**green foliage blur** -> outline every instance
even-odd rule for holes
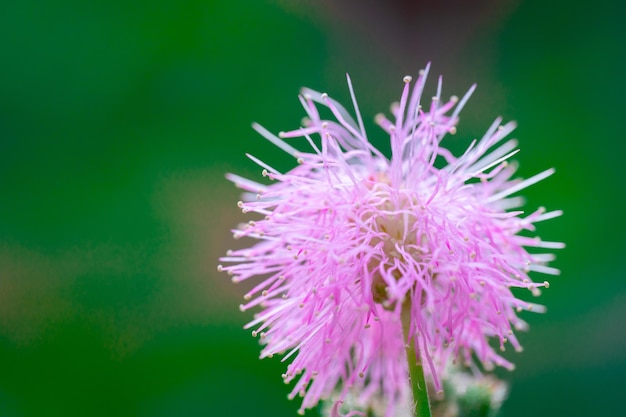
[[[563,270],[538,301],[548,306],[547,315],[524,314],[532,329],[520,337],[525,353],[509,355],[518,370],[497,374],[511,382],[511,392],[501,416],[622,416],[626,368],[626,270],[623,113],[626,31],[613,2],[463,1],[310,1],[140,0],[40,1],[25,0],[0,2],[0,417],[83,416],[244,416],[277,417],[296,415],[299,400],[287,401],[288,388],[279,377],[286,365],[277,358],[258,361],[259,343],[241,328],[250,317],[237,309],[245,287],[232,285],[226,275],[216,273],[217,258],[234,245],[229,230],[245,218],[235,206],[239,192],[223,178],[228,171],[260,179],[259,169],[243,155],[248,151],[284,171],[294,162],[253,132],[249,124],[256,120],[274,132],[298,127],[303,114],[296,96],[302,85],[327,92],[344,103],[350,100],[344,76],[349,71],[373,140],[384,149],[384,137],[370,120],[400,96],[403,75],[414,74],[432,60],[430,88],[434,93],[436,74],[444,75],[444,95],[461,95],[476,80],[479,88],[462,115],[459,131],[448,144],[458,152],[486,129],[496,116],[518,120],[520,174],[528,176],[554,165],[557,174],[526,192],[529,211],[540,205],[565,211],[564,217],[540,225],[539,233],[548,240],[563,240],[568,246],[554,264]]]

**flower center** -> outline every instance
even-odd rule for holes
[[[389,292],[396,282],[400,280],[407,270],[411,270],[415,264],[420,263],[428,251],[426,235],[419,230],[419,214],[421,210],[417,197],[413,191],[392,189],[383,181],[374,183],[371,187],[372,193],[366,208],[361,212],[360,221],[362,231],[366,237],[368,247],[374,251],[367,265],[371,280],[371,290],[373,301],[381,304],[386,308],[392,308],[397,298]]]

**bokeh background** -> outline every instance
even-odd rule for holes
[[[274,132],[298,127],[303,113],[295,96],[303,85],[322,90],[341,101],[350,100],[344,76],[349,71],[374,141],[383,147],[385,138],[370,121],[400,95],[403,78],[432,61],[432,74],[444,76],[444,95],[461,94],[475,81],[479,85],[449,146],[460,151],[499,115],[519,121],[521,175],[528,176],[554,165],[557,174],[526,192],[529,210],[541,205],[566,211],[562,218],[539,225],[543,237],[568,243],[554,264],[563,270],[540,300],[549,307],[546,315],[525,314],[532,330],[521,337],[525,352],[511,355],[518,370],[502,374],[513,386],[502,416],[623,416],[626,378],[626,333],[624,120],[626,30],[616,2],[528,1],[312,1],[141,0],[39,1],[23,0],[0,2],[0,416],[22,417],[59,416],[294,416],[299,403],[285,400],[289,389],[280,378],[283,366],[278,359],[258,361],[258,341],[240,327],[251,317],[237,310],[244,290],[216,271],[217,258],[234,245],[229,229],[245,218],[235,206],[239,192],[223,178],[227,170],[260,179],[259,170],[243,154],[248,151],[284,170],[293,163],[252,131],[249,123],[258,121]]]

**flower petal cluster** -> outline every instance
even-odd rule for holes
[[[261,358],[280,354],[290,362],[283,377],[287,383],[296,380],[291,396],[303,395],[302,412],[339,390],[339,399],[355,392],[362,403],[380,395],[387,400],[386,416],[394,415],[396,404],[405,404],[410,396],[405,347],[411,339],[437,390],[447,362],[456,360],[478,370],[475,359],[487,370],[496,365],[511,369],[513,365],[499,354],[508,345],[521,350],[515,332],[526,327],[517,314],[523,310],[542,311],[542,307],[516,297],[511,288],[524,288],[536,295],[548,282],[532,282],[529,271],[556,275],[559,271],[546,265],[554,256],[542,250],[562,248],[562,243],[545,241],[533,236],[534,224],[561,215],[561,211],[547,212],[542,208],[526,215],[517,208],[524,202],[515,193],[553,174],[552,168],[525,180],[514,178],[516,164],[507,162],[516,152],[517,141],[506,138],[516,125],[496,119],[481,140],[474,140],[460,157],[439,145],[445,136],[455,133],[459,114],[475,87],[461,99],[442,100],[440,77],[436,94],[427,107],[421,103],[428,67],[414,81],[406,76],[400,102],[392,106],[392,119],[379,114],[375,121],[389,136],[392,157],[387,157],[369,142],[349,79],[356,119],[329,96],[305,88],[299,98],[308,116],[303,127],[276,136],[255,123],[254,128],[265,138],[297,159],[298,165],[284,174],[251,155],[247,155],[262,168],[269,185],[231,174],[227,177],[246,192],[238,204],[243,212],[257,213],[255,219],[234,231],[235,238],[247,237],[257,240],[248,248],[229,251],[218,268],[231,274],[234,283],[256,278],[254,287],[245,294],[241,311],[258,308],[253,320],[246,326],[264,343]],[[400,316],[410,313],[410,331],[404,335]],[[318,106],[327,108],[335,120],[322,119]],[[298,151],[304,143],[310,151]]]

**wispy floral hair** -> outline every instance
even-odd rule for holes
[[[536,295],[548,282],[532,282],[529,271],[555,275],[560,271],[546,265],[554,256],[537,249],[562,249],[562,243],[544,241],[532,235],[535,223],[562,215],[560,210],[547,212],[542,208],[526,215],[518,208],[524,201],[513,195],[553,174],[552,168],[524,180],[514,178],[516,164],[507,162],[517,151],[517,141],[506,138],[516,126],[497,118],[481,139],[472,141],[466,151],[458,157],[439,145],[446,135],[455,133],[459,114],[474,90],[474,86],[461,98],[442,99],[440,77],[435,97],[423,108],[422,95],[429,68],[424,69],[414,83],[407,75],[399,104],[392,106],[393,119],[378,114],[375,122],[390,136],[391,152],[390,159],[369,142],[349,77],[348,83],[357,120],[327,95],[303,88],[300,100],[308,117],[302,128],[274,135],[256,123],[252,126],[262,136],[295,158],[299,165],[283,174],[252,155],[247,156],[261,167],[269,185],[231,174],[226,177],[246,191],[238,207],[261,216],[234,231],[235,238],[248,237],[258,241],[249,248],[229,251],[218,268],[229,273],[235,283],[257,277],[259,283],[245,294],[241,311],[261,307],[247,327],[264,343],[261,358],[284,353],[283,361],[291,360],[283,377],[286,382],[297,380],[290,396],[303,395],[301,412],[338,391],[340,400],[354,392],[364,405],[376,395],[386,398],[386,415],[392,416],[398,404],[406,403],[410,395],[405,348],[413,340],[419,362],[423,362],[437,390],[447,362],[459,361],[479,372],[474,357],[488,370],[497,365],[510,369],[514,366],[498,353],[509,343],[517,351],[521,348],[514,331],[526,328],[517,314],[522,310],[543,311],[542,307],[515,297],[510,288],[524,288]],[[317,105],[327,107],[336,120],[322,120]],[[295,141],[304,141],[311,147],[308,152],[297,150]],[[403,335],[402,315],[410,322]],[[488,340],[495,339],[496,350]]]

